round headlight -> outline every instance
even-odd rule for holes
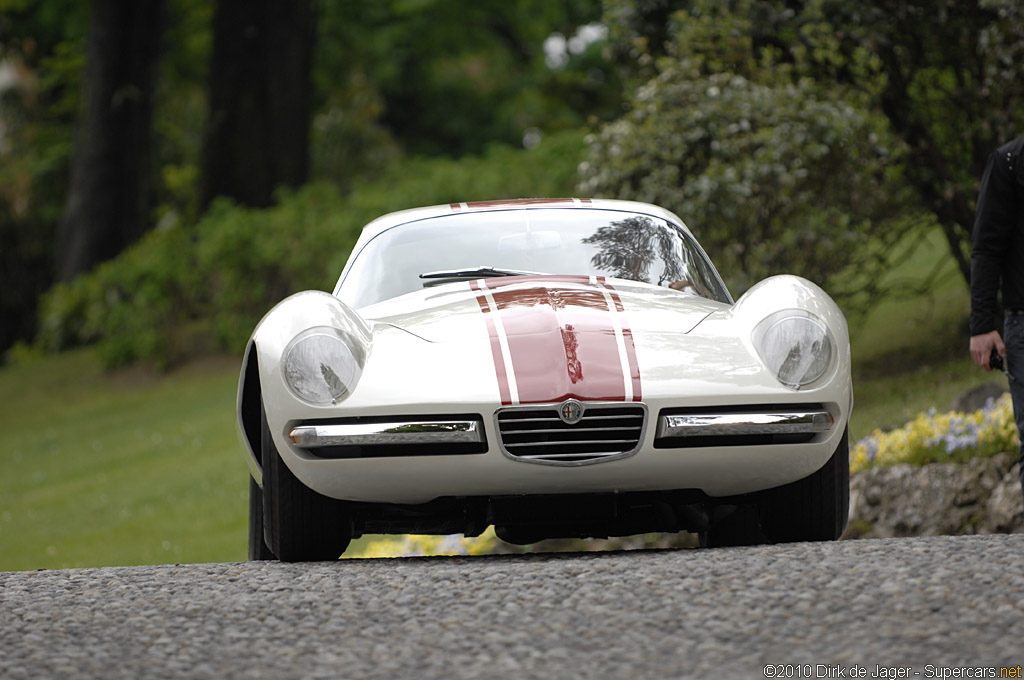
[[[310,403],[320,405],[333,404],[347,396],[361,375],[361,364],[349,344],[336,330],[328,328],[316,328],[299,335],[286,349],[282,366],[284,378],[290,389],[300,398]]]
[[[774,372],[780,382],[789,386],[798,388],[818,380],[830,365],[832,356],[832,345],[825,327],[814,319],[804,316],[789,316],[776,321],[765,332],[761,340],[761,354],[768,368]]]

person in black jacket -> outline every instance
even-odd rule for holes
[[[970,351],[974,362],[986,370],[992,370],[992,359],[997,355],[1003,360],[1009,379],[1015,419],[1022,442],[1024,442],[1024,348],[1024,135],[998,148],[989,158],[980,184],[972,242],[971,281]],[[1004,317],[1003,335],[999,333],[997,326],[998,294],[1001,288]],[[1024,444],[1020,459],[1020,479],[1024,493]]]

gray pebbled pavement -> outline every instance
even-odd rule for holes
[[[59,678],[599,678],[766,677],[788,677],[950,677],[953,669],[1024,666],[1024,534],[1014,535],[871,540],[729,549],[350,560],[315,564],[237,563],[0,573],[0,679]]]

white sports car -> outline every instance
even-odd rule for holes
[[[650,532],[698,532],[705,546],[838,538],[846,525],[849,490],[847,424],[853,402],[847,323],[839,308],[817,285],[795,276],[769,277],[735,301],[701,248],[678,216],[656,206],[626,201],[575,199],[533,199],[434,206],[388,214],[366,225],[332,294],[313,290],[291,296],[274,307],[254,330],[244,357],[236,405],[250,470],[250,558],[295,561],[337,558],[362,533],[479,534],[492,524],[499,538],[519,545],[555,537],[618,536]]]

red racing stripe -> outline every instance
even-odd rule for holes
[[[573,198],[524,198],[520,199],[508,199],[459,203],[450,203],[449,206],[452,211],[471,210],[482,210],[500,208],[509,208],[531,206],[542,206],[561,207],[572,206],[576,203]],[[587,205],[591,203],[590,199],[582,199],[580,205]]]
[[[632,334],[619,295],[599,277],[595,286],[587,276],[537,276],[493,279],[471,283],[485,317],[502,403],[550,403],[572,398],[593,401],[641,401],[640,378]],[[628,366],[629,375],[624,377],[623,366]]]
[[[511,398],[510,387],[494,318],[490,313],[491,309],[487,297],[480,289],[479,282],[475,280],[470,282],[471,289],[477,293],[477,300],[484,315],[494,365],[499,389],[499,394],[502,405],[509,405],[513,403]]]
[[[623,321],[622,328],[624,343],[633,389],[633,401],[641,402],[641,383],[637,358],[631,328]],[[598,285],[609,291],[610,296],[617,312],[624,313],[624,307],[619,294],[612,285],[607,283],[604,277],[599,277]],[[621,318],[625,319],[624,314]]]

